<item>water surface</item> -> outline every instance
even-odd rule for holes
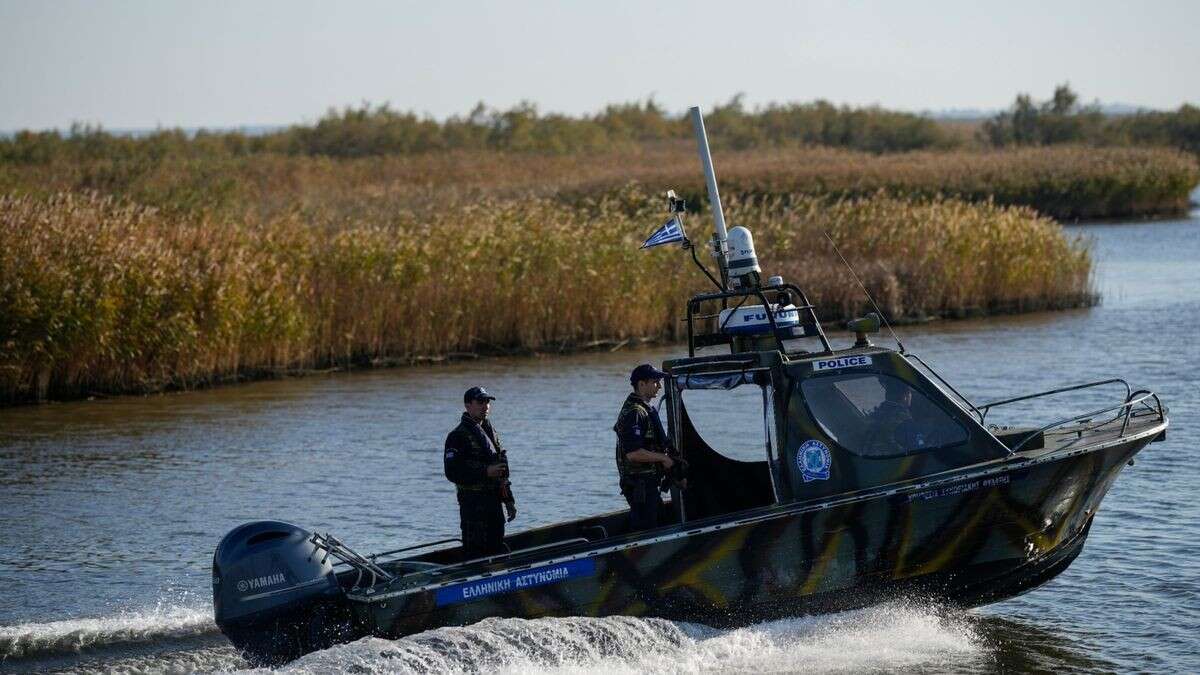
[[[452,487],[441,474],[441,443],[461,411],[461,391],[480,383],[498,396],[492,415],[510,450],[522,529],[621,508],[613,468],[611,426],[632,365],[679,355],[679,345],[646,350],[484,361],[431,367],[317,376],[189,393],[80,402],[0,410],[0,618],[0,670],[235,670],[247,667],[212,625],[209,581],[212,550],[224,532],[249,519],[275,518],[334,533],[361,551],[381,550],[455,534],[457,518]],[[1065,384],[1118,376],[1159,393],[1172,410],[1168,442],[1151,445],[1121,476],[1099,512],[1083,554],[1059,578],[1030,594],[963,613],[903,602],[838,615],[784,620],[728,631],[662,621],[631,619],[501,619],[389,641],[369,639],[305,657],[288,668],[309,673],[356,668],[365,672],[475,670],[500,672],[665,671],[867,671],[974,672],[1037,670],[1198,672],[1200,621],[1200,514],[1196,424],[1200,385],[1195,322],[1200,315],[1200,216],[1170,221],[1102,224],[1067,228],[1093,240],[1103,304],[1093,309],[898,328],[902,340],[974,401],[990,400]],[[1051,405],[1026,406],[997,421],[1048,421],[1110,401],[1115,389]]]

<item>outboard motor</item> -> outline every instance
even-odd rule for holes
[[[331,645],[334,636],[349,631],[349,619],[327,550],[316,547],[311,533],[299,527],[279,521],[256,521],[237,527],[224,537],[215,551],[213,562],[213,590],[215,621],[223,633],[252,661],[266,665],[281,664],[304,653]]]

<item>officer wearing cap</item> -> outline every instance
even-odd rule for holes
[[[491,401],[496,399],[483,388],[476,386],[467,390],[464,395],[465,411],[458,426],[445,438],[444,465],[446,477],[456,485],[459,505],[464,555],[467,559],[503,553],[508,550],[504,542],[505,511],[510,522],[516,517],[515,501],[508,478],[509,474],[506,453],[488,417]]]
[[[616,458],[621,490],[630,506],[630,532],[656,528],[662,503],[659,488],[660,477],[674,467],[675,461],[667,452],[669,443],[656,409],[651,403],[661,390],[661,381],[667,374],[648,364],[642,364],[633,369],[630,380],[633,391],[627,398],[621,408],[614,429],[617,435]]]

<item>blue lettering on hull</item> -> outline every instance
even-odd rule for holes
[[[595,572],[595,561],[591,558],[544,566],[470,582],[447,586],[436,591],[436,607],[470,601],[488,596],[522,590],[539,586],[556,583],[569,579],[593,576]]]

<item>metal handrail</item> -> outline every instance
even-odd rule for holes
[[[719,318],[719,313],[712,314],[703,314],[692,317],[697,320],[704,320],[708,319]],[[800,305],[793,307],[797,310],[804,310],[815,309],[815,305]],[[678,319],[682,323],[686,322],[686,319]]]
[[[364,571],[372,575],[371,582],[368,587],[373,587],[381,576],[386,582],[399,578],[385,571],[374,562],[380,556],[456,541],[462,542],[460,538],[451,538],[379,553],[366,557],[357,554],[331,535],[314,535],[312,540],[318,547],[327,551],[327,558],[330,554],[342,561],[334,565],[350,565],[359,572],[353,587],[358,588]],[[491,562],[520,554],[581,543],[593,543],[586,536],[519,549],[514,551],[447,564],[439,565],[433,564],[429,567],[413,571],[441,575],[452,569],[482,562]],[[607,532],[599,525],[600,529],[607,537]]]
[[[371,588],[375,585],[379,578],[389,581],[393,579],[393,575],[384,570],[372,561],[354,551],[331,534],[322,535],[314,532],[309,541],[318,548],[326,552],[321,564],[327,561],[330,555],[354,568],[358,573],[353,587],[358,588],[364,572],[371,574]]]
[[[488,562],[534,551],[581,543],[592,543],[585,536],[572,539],[549,543],[490,556],[481,557],[443,566],[434,570],[429,571],[441,574],[445,570],[450,568],[464,566],[480,562]]]
[[[992,407],[997,407],[1011,403],[1072,391],[1115,383],[1121,383],[1126,389],[1126,401],[1130,399],[1133,393],[1130,386],[1124,379],[1118,378],[1104,380],[1070,386],[996,401],[979,406],[978,410],[982,411],[981,424]]]
[[[1051,423],[1033,431],[1009,451],[1010,455],[1017,453],[1027,442],[1051,429],[1080,420],[1089,421],[1096,416],[1113,411],[1124,410],[1124,419],[1120,433],[1118,437],[1123,437],[1127,429],[1130,416],[1134,405],[1142,403],[1150,410],[1158,414],[1160,421],[1166,418],[1160,400],[1156,394],[1147,390],[1140,390],[1146,393],[1138,398],[1132,398],[1133,394],[1122,404],[1082,414]],[[1098,428],[1119,418],[1121,414],[1119,413],[1110,420],[1098,425],[1079,431],[1085,431]],[[1144,402],[1151,397],[1155,400],[1156,408]]]
[[[1139,390],[1129,394],[1129,399],[1140,394],[1147,394],[1139,399],[1151,413],[1155,411],[1149,404],[1145,402],[1148,397],[1153,397],[1156,406],[1160,421],[1164,419],[1165,415],[1161,401],[1155,393],[1149,390]],[[1132,414],[1132,408],[1130,408],[1125,417],[1122,427],[1121,433],[1123,436],[1128,425],[1130,417]]]
[[[594,529],[599,529],[601,533],[601,539],[607,539],[609,535],[607,529],[603,525],[595,524],[597,525],[592,525],[582,528],[584,531]]]
[[[802,289],[792,283],[785,283],[780,285],[760,287],[742,290],[724,291],[695,295],[688,301],[686,321],[689,351],[689,357],[695,357],[695,325],[696,315],[702,302],[743,297],[743,302],[751,297],[756,297],[761,301],[767,316],[771,334],[775,339],[781,352],[786,352],[775,317],[776,311],[766,297],[765,292],[795,292],[803,303],[795,308],[799,310],[806,310],[816,331],[816,335],[808,337],[816,337],[821,341],[824,353],[831,353],[832,349],[813,306]]]
[[[461,538],[449,538],[440,540],[401,548],[373,554],[367,557],[372,561],[376,561],[380,557],[429,547],[447,543],[456,542],[462,543]]]
[[[581,543],[592,543],[591,539],[584,537],[570,539],[524,548],[500,554],[476,558],[463,561],[436,566],[414,571],[419,572],[441,575],[453,569],[481,562],[490,562],[507,558],[520,554],[541,550]]]
[[[984,424],[984,414],[975,405],[948,382],[934,369],[927,363],[917,355],[910,352],[907,352],[902,354],[906,358],[917,361],[919,363],[943,385],[947,388],[969,407],[970,411],[975,413],[978,417],[981,425]]]

